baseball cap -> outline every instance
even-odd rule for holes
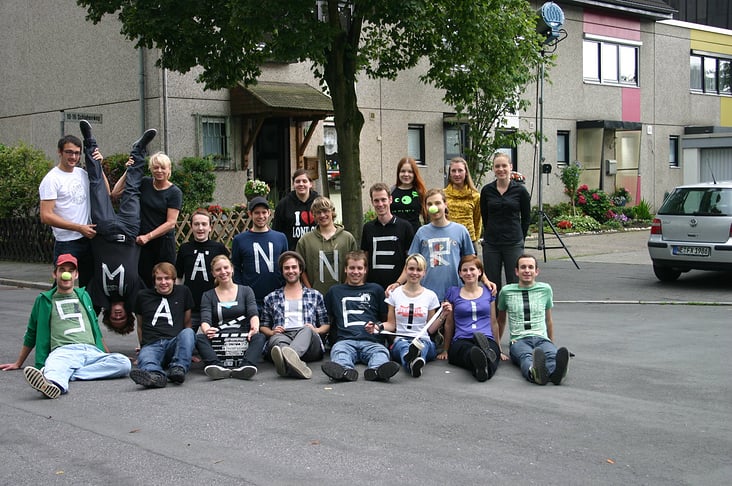
[[[269,208],[269,204],[266,198],[260,196],[256,196],[258,197],[254,197],[250,202],[249,200],[248,209],[249,211],[253,211],[257,206],[263,205]]]
[[[62,254],[58,256],[56,263],[56,267],[57,267],[65,263],[71,263],[76,267],[78,268],[78,262],[76,258],[71,254]]]

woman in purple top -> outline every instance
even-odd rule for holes
[[[478,257],[474,255],[467,255],[461,258],[458,271],[464,287],[451,287],[447,292],[445,298],[452,306],[452,311],[447,317],[445,324],[445,347],[443,352],[438,355],[438,359],[447,360],[452,364],[470,370],[479,382],[483,382],[491,378],[497,369],[501,353],[500,344],[495,340],[498,335],[498,326],[495,318],[496,314],[495,300],[490,291],[480,282],[483,275],[483,266]]]

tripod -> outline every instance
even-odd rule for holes
[[[563,248],[578,270],[580,267],[572,255],[543,209],[542,188],[542,175],[551,173],[551,164],[544,163],[545,159],[543,155],[543,144],[544,134],[543,127],[544,117],[543,110],[544,90],[545,68],[545,60],[546,52],[543,48],[541,52],[541,57],[539,81],[540,85],[539,104],[539,158],[540,164],[538,176],[538,244],[537,249],[543,251],[544,262],[547,262],[547,257],[546,250]],[[562,246],[547,247],[545,243],[544,224],[546,223],[550,227],[554,235]]]

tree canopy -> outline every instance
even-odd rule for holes
[[[480,134],[486,134],[505,113],[521,109],[520,92],[532,76],[539,57],[539,41],[535,29],[536,14],[527,0],[267,0],[160,0],[153,2],[138,0],[77,0],[87,11],[87,18],[96,23],[105,15],[116,14],[122,25],[121,33],[141,47],[160,49],[158,65],[184,74],[197,65],[203,67],[199,79],[209,90],[256,82],[265,61],[294,61],[311,62],[315,74],[332,98],[339,151],[344,222],[347,229],[360,236],[362,213],[362,187],[359,152],[359,138],[364,121],[357,104],[355,84],[359,75],[393,79],[403,70],[414,67],[424,58],[429,65],[421,80],[444,90],[444,101],[469,118]]]

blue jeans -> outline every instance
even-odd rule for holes
[[[355,368],[355,364],[359,362],[367,365],[368,368],[377,368],[386,362],[390,361],[389,352],[385,346],[376,342],[361,340],[342,340],[335,343],[332,348],[330,354],[332,361],[346,368]]]
[[[187,372],[190,367],[192,353],[195,341],[195,335],[191,328],[186,328],[179,333],[176,337],[168,339],[161,339],[152,343],[143,346],[140,350],[138,356],[138,368],[146,371],[164,373],[164,368],[176,366],[180,366]]]
[[[539,336],[529,336],[511,343],[510,346],[510,358],[515,365],[520,366],[522,375],[531,382],[529,371],[533,363],[533,357],[532,353],[535,348],[540,348],[544,351],[546,359],[546,365],[549,375],[553,373],[556,367],[556,355],[557,347],[549,340]]]
[[[409,367],[404,358],[408,351],[412,339],[397,338],[391,348],[391,355],[392,359],[401,363],[407,370]],[[428,338],[423,338],[419,340],[424,344],[424,348],[421,351],[421,357],[427,362],[435,360],[437,355],[436,344]]]
[[[488,279],[496,284],[498,292],[502,285],[501,269],[503,268],[505,276],[505,283],[518,283],[518,278],[515,273],[515,266],[518,258],[524,251],[524,240],[514,244],[496,245],[484,241],[483,246],[483,261],[485,274]]]
[[[64,394],[68,391],[69,381],[82,380],[89,380],[126,377],[129,373],[131,368],[130,360],[124,355],[117,353],[106,353],[98,349],[95,345],[83,344],[69,344],[55,348],[49,355],[46,360],[43,374],[46,379],[53,382],[59,386]]]
[[[93,276],[94,263],[91,246],[91,240],[87,238],[83,237],[75,240],[65,241],[55,241],[54,248],[53,265],[57,260],[59,255],[64,254],[71,254],[77,258],[78,263],[79,283],[79,287],[86,287]]]

